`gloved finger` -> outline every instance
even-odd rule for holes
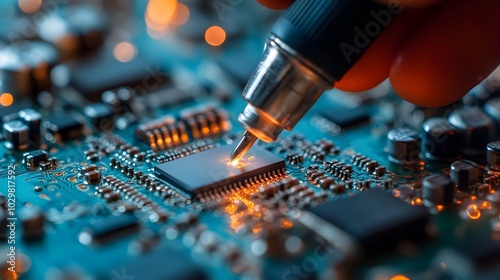
[[[445,0],[374,0],[377,2],[390,5],[393,4],[402,5],[406,7],[422,7],[432,5],[443,1]]]
[[[274,9],[280,10],[284,9],[290,4],[292,0],[257,0],[259,3],[269,8]]]
[[[383,32],[374,41],[364,54],[342,78],[342,79],[335,84],[335,87],[350,92],[362,91],[370,89],[381,83],[388,77],[392,63],[398,49],[406,37],[410,35],[412,30],[421,23],[424,18],[431,10],[430,8],[406,9],[402,8],[401,12],[397,15],[391,15],[391,18],[385,17],[379,17],[380,24],[389,24]]]
[[[415,30],[411,37],[407,38],[399,50],[390,71],[390,78],[394,89],[400,96],[408,101],[419,105],[433,107],[446,105],[458,100],[496,68],[500,62],[500,39],[497,20],[500,13],[500,1],[494,0],[457,0],[447,2],[422,25]]]
[[[442,1],[444,0],[373,0],[384,4],[391,5],[397,5],[401,4],[406,7],[419,7],[426,6],[437,3]],[[267,7],[273,9],[284,9],[290,4],[292,0],[257,0],[258,2]]]

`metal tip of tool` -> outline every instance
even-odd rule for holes
[[[229,162],[231,163],[236,162],[243,157],[246,153],[252,146],[258,138],[254,135],[247,131],[243,134],[243,137],[231,154]]]

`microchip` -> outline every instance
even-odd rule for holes
[[[44,128],[58,140],[64,140],[76,138],[80,137],[84,135],[83,128],[84,128],[82,123],[74,118],[68,115],[64,114],[55,115],[51,116],[48,120],[44,122]]]
[[[196,280],[202,280],[207,279],[207,275],[194,260],[181,251],[176,249],[172,244],[168,244],[139,256],[132,257],[127,261],[117,266],[113,269],[108,269],[106,277],[101,279],[126,279],[169,280],[181,280],[185,279]]]
[[[440,252],[433,262],[439,267],[441,263],[445,263],[448,271],[454,274],[459,279],[499,279],[500,271],[500,244],[497,240],[493,239],[490,232],[475,232],[460,238],[452,247],[444,249]],[[490,275],[498,276],[495,278],[486,277]]]
[[[87,105],[84,109],[84,114],[98,130],[104,131],[113,130],[114,126],[113,120],[112,111],[109,105],[102,103],[95,103]]]
[[[245,184],[264,180],[268,177],[279,176],[284,170],[285,164],[284,160],[273,154],[265,150],[254,147],[235,165],[229,164],[229,156],[235,146],[231,145],[209,150],[176,160],[159,165],[155,167],[155,174],[160,178],[169,182],[181,191],[192,197],[204,198],[213,193],[217,193],[218,190],[225,190]]]
[[[426,236],[425,229],[431,216],[424,206],[412,206],[395,197],[390,193],[380,189],[372,189],[347,198],[332,201],[313,207],[309,207],[299,220],[323,237],[334,245],[345,246],[347,251],[363,252],[369,254],[382,252],[396,245],[401,240],[416,240]]]
[[[370,116],[366,111],[364,107],[351,108],[347,108],[343,106],[338,105],[334,105],[324,110],[320,113],[323,117],[339,126],[341,129],[345,129],[356,126],[366,123],[370,120]]]
[[[79,240],[82,244],[87,245],[92,244],[94,245],[99,244],[103,244],[114,241],[121,237],[137,232],[140,228],[139,221],[137,217],[131,214],[123,214],[118,216],[113,216],[107,217],[96,222],[90,224],[83,229],[79,235]]]
[[[115,59],[112,53],[108,50],[104,50],[98,55],[90,59],[70,63],[68,66],[70,72],[69,85],[89,100],[95,102],[100,101],[101,93],[107,90],[127,86],[135,89],[141,93],[148,90],[156,90],[170,81],[166,72],[156,64],[148,62],[139,57],[127,62],[121,62]]]

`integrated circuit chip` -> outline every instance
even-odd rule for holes
[[[126,261],[120,264],[113,269],[107,269],[107,275],[101,279],[126,279],[169,280],[182,280],[186,279],[195,280],[203,280],[208,279],[207,275],[195,261],[183,252],[177,249],[175,245],[168,244],[139,256],[131,257]]]
[[[46,121],[45,121],[43,125],[46,130],[57,140],[64,140],[76,138],[80,137],[84,135],[84,125],[78,120],[69,115],[65,114],[57,114],[52,116]]]
[[[283,173],[285,166],[284,160],[277,156],[265,150],[254,147],[235,165],[229,163],[229,156],[235,146],[231,145],[209,150],[170,162],[159,165],[155,167],[155,174],[160,178],[169,182],[181,191],[192,197],[205,198],[211,195],[215,195],[220,191],[226,191],[249,183],[262,181],[275,176],[279,176]]]
[[[324,110],[320,113],[323,117],[339,126],[342,129],[346,129],[366,123],[370,120],[370,116],[366,111],[364,107],[351,108],[347,108],[343,106],[338,105],[334,105]]]
[[[376,253],[385,251],[389,248],[394,247],[401,240],[415,240],[426,236],[425,229],[429,221],[430,214],[424,206],[412,206],[395,197],[390,193],[380,189],[372,189],[348,198],[327,202],[318,206],[308,208],[299,219],[304,224],[335,245],[344,246],[347,251],[352,252]]]

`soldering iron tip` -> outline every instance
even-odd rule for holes
[[[249,149],[250,149],[257,139],[257,137],[249,132],[247,130],[243,135],[243,137],[231,154],[230,157],[230,163],[236,162],[244,156]]]

